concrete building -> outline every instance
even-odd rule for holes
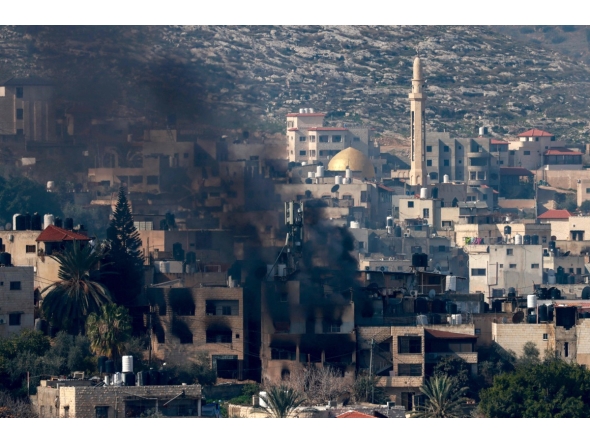
[[[37,392],[35,404],[40,418],[136,418],[148,413],[157,413],[166,417],[202,417],[202,394],[200,385],[120,386],[100,386],[89,380],[55,380],[42,380]]]
[[[486,301],[490,302],[494,298],[504,296],[508,288],[514,287],[519,294],[528,294],[533,292],[535,285],[543,283],[543,247],[539,245],[521,245],[517,244],[491,245],[476,245],[464,246],[469,255],[469,284],[470,292],[480,292],[485,295]]]
[[[8,266],[4,265],[0,267],[0,337],[7,337],[13,334],[18,334],[22,329],[34,329],[34,309],[35,305],[34,296],[34,274],[33,267],[27,266]]]
[[[378,157],[379,149],[373,145],[373,131],[366,127],[324,127],[324,121],[325,113],[317,113],[312,109],[300,109],[299,113],[287,113],[287,128],[286,132],[287,144],[287,156],[290,162],[298,162],[315,163],[322,162],[326,164],[334,156],[346,148],[351,147],[360,151],[368,157]]]
[[[23,136],[26,141],[43,142],[56,141],[61,130],[58,126],[53,100],[54,88],[52,82],[44,79],[36,78],[13,78],[0,83],[0,136]]]

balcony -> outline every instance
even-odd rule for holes
[[[425,362],[430,364],[431,363],[435,363],[444,357],[453,356],[463,359],[466,363],[471,364],[477,364],[478,362],[477,352],[432,352],[425,354]]]
[[[376,386],[379,387],[401,388],[416,387],[420,387],[423,383],[423,376],[383,376],[381,377],[376,377]]]

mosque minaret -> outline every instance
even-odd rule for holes
[[[421,61],[419,57],[415,57],[413,65],[412,92],[409,95],[411,107],[411,159],[410,186],[427,186],[426,162],[425,158],[426,154],[425,143],[426,139],[425,124],[425,105],[426,97],[423,91],[423,81]]]

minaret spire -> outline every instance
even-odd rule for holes
[[[425,105],[426,97],[423,91],[423,77],[421,60],[419,56],[415,57],[413,64],[412,90],[409,95],[411,110],[411,158],[410,185],[415,186],[419,185],[422,186],[427,186],[427,178],[425,154],[426,151],[425,146],[426,139],[425,128]]]

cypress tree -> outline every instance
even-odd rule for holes
[[[124,189],[120,188],[118,198],[110,225],[107,231],[107,238],[110,248],[106,256],[107,269],[110,273],[105,274],[105,282],[114,297],[116,302],[128,307],[135,305],[143,284],[143,255],[141,249],[142,243],[134,223]]]

